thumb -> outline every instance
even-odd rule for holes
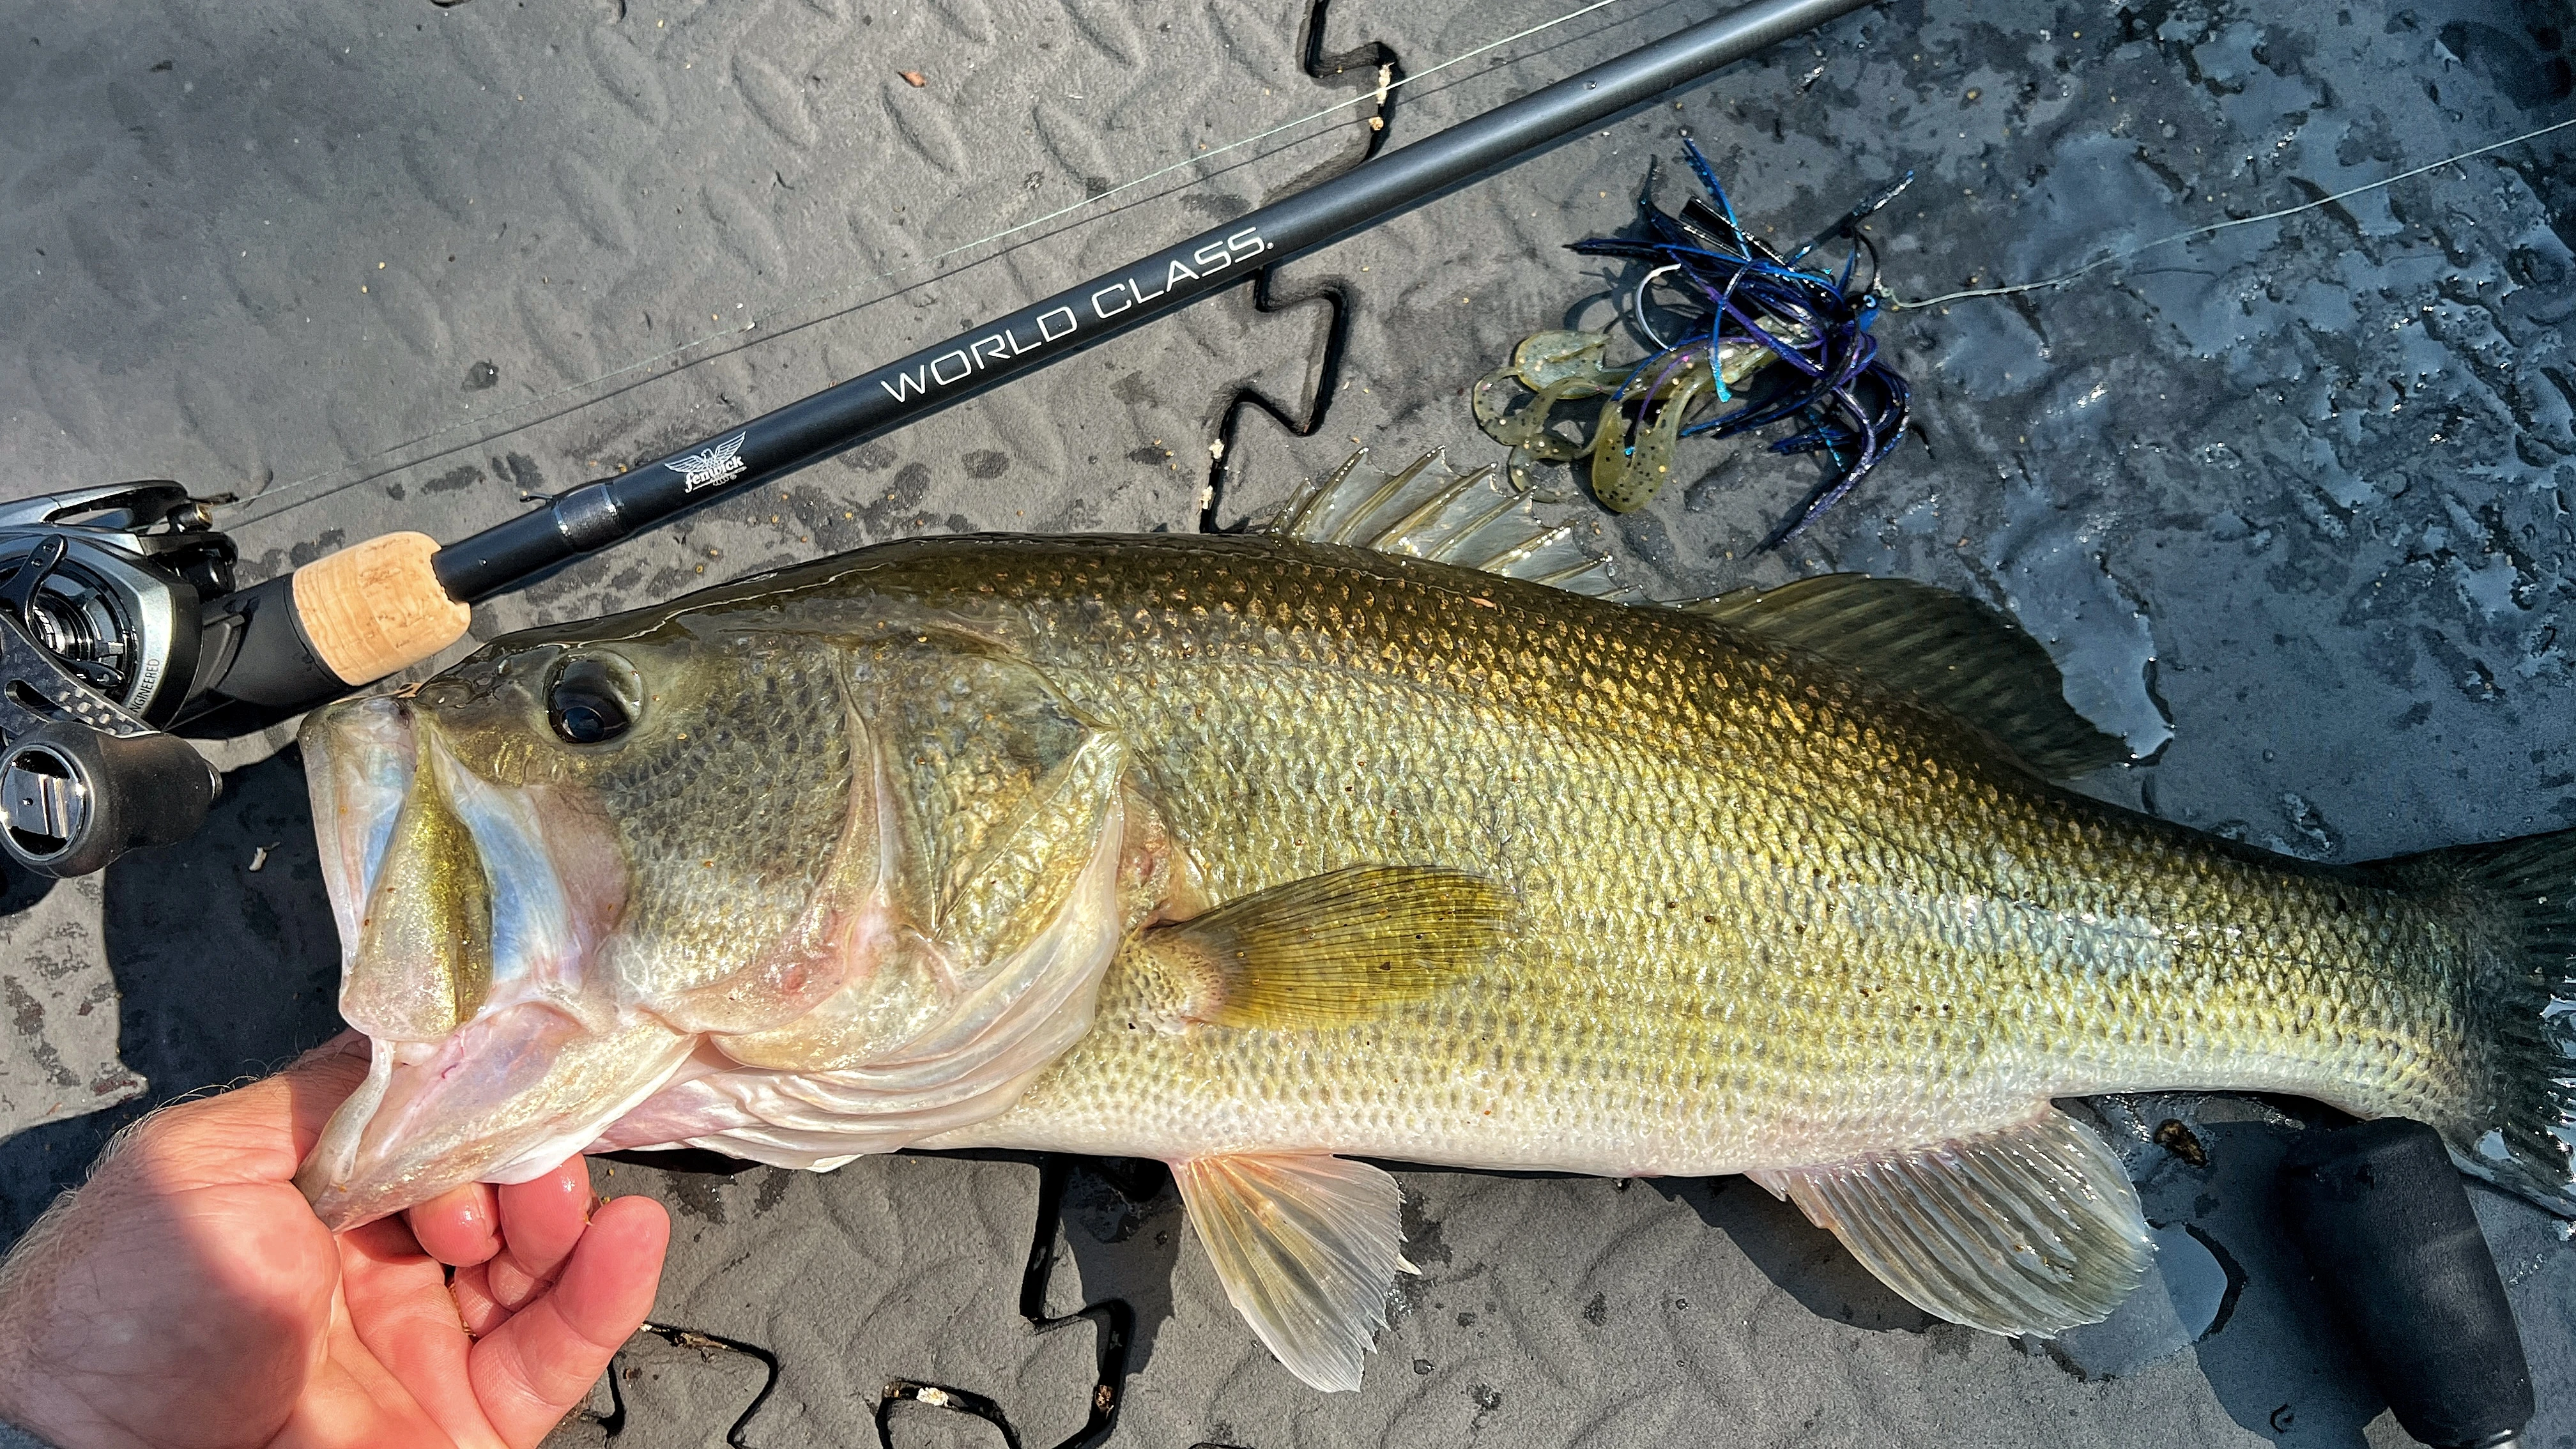
[[[650,1198],[629,1197],[612,1200],[594,1213],[553,1286],[475,1344],[469,1370],[478,1399],[493,1426],[512,1445],[535,1445],[583,1397],[651,1309],[670,1234],[668,1213]]]
[[[365,1036],[351,1030],[306,1053],[277,1074],[222,1094],[167,1106],[136,1124],[122,1147],[150,1155],[168,1187],[290,1180],[332,1113],[367,1076],[371,1047]]]
[[[275,1084],[287,1094],[286,1119],[298,1162],[309,1152],[333,1113],[366,1078],[372,1058],[372,1041],[355,1029],[346,1029],[334,1038],[309,1051],[260,1086]]]

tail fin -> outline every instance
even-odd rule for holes
[[[2571,1171],[2571,1144],[2576,1144],[2576,829],[2414,856],[2387,865],[2411,885],[2483,895],[2490,946],[2480,952],[2463,1007],[2479,1083],[2462,1121],[2440,1125],[2461,1169],[2525,1196],[2561,1215],[2576,1217],[2576,1171]]]

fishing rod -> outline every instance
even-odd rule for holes
[[[1760,0],[1544,88],[1229,222],[616,477],[582,485],[551,504],[441,549],[433,562],[439,582],[451,598],[475,602],[719,495],[779,477],[1246,281],[1252,273],[1387,221],[1717,69],[1859,8],[1868,0]]]
[[[214,736],[311,708],[427,659],[465,635],[472,605],[716,499],[776,479],[1226,290],[1272,267],[1444,196],[1730,64],[1862,7],[1870,0],[1755,0],[1361,164],[1269,205],[667,455],[569,490],[534,510],[445,546],[416,531],[380,535],[248,588],[233,587],[234,548],[203,504],[166,479],[82,490],[0,507],[0,851],[37,873],[63,877],[96,871],[131,849],[183,840],[200,825],[220,783],[201,755],[170,730]]]

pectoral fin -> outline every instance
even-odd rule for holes
[[[2030,1123],[1980,1136],[1840,1163],[1748,1174],[1762,1186],[1797,1203],[1810,1220],[1832,1232],[1878,1277],[1918,1307],[1941,1318],[2000,1334],[2052,1336],[2065,1329],[2102,1320],[2143,1280],[2153,1249],[2134,1190],[2118,1160],[2096,1136],[2052,1107]]]
[[[1392,1177],[1374,1166],[1324,1155],[1233,1155],[1171,1163],[1186,1209],[1231,1301],[1281,1363],[1306,1384],[1323,1391],[1358,1390],[1364,1355],[1386,1323],[1385,1301],[1396,1271],[1415,1271],[1400,1255],[1400,1191]]]
[[[1502,929],[1516,902],[1499,885],[1480,875],[1441,868],[1370,865],[1297,880],[1236,900],[1183,922],[1146,932],[1139,944],[1179,1020],[1231,1027],[1287,1029],[1340,1025],[1365,1019],[1394,1003],[1422,998],[1444,979],[1484,961],[1500,945]]]

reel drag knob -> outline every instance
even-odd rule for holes
[[[55,722],[27,731],[0,753],[0,845],[21,866],[60,879],[98,871],[128,851],[184,840],[201,825],[219,790],[219,778],[201,754],[180,738],[157,732],[123,739],[73,723]]]

